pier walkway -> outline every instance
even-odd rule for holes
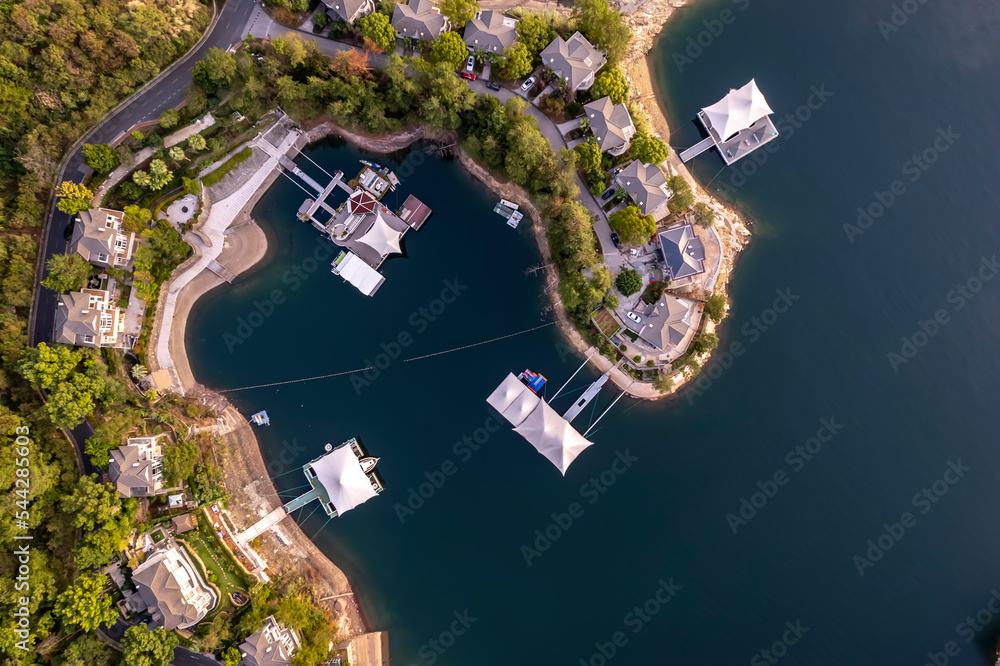
[[[681,152],[679,156],[682,162],[686,162],[690,160],[714,146],[714,139],[711,136],[704,139],[698,143]]]
[[[251,526],[236,537],[238,541],[244,544],[248,544],[262,534],[273,527],[284,518],[314,500],[319,499],[316,490],[312,490],[273,510],[256,523]]]
[[[215,260],[211,260],[207,266],[208,269],[231,284],[236,277],[236,275],[224,267]]]

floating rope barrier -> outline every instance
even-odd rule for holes
[[[554,325],[553,321],[529,329],[479,342],[438,352],[403,360],[409,362],[419,360],[483,345],[513,337]]]

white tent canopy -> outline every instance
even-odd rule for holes
[[[349,253],[337,268],[337,270],[341,276],[365,295],[371,296],[384,281],[384,277],[356,255]]]
[[[556,412],[544,401],[539,401],[538,407],[518,426],[513,429],[521,435],[565,475],[567,469],[580,453],[593,444],[573,428],[571,424]]]
[[[487,398],[487,402],[514,426],[519,426],[535,408],[540,401],[539,397],[535,394],[512,373],[508,373],[501,385]]]
[[[384,257],[391,253],[401,253],[400,242],[401,233],[389,226],[380,213],[376,213],[374,222],[372,228],[358,241],[367,245],[376,251],[380,256]]]
[[[349,446],[341,446],[310,464],[316,475],[316,478],[326,491],[338,514],[342,516],[345,512],[378,495],[366,474],[362,471],[361,462]]]
[[[720,101],[702,110],[712,127],[718,133],[721,140],[725,140],[739,132],[749,127],[758,120],[773,113],[753,79],[738,90],[733,89]]]

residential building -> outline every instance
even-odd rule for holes
[[[692,224],[686,224],[657,233],[657,238],[664,256],[665,264],[665,271],[670,279],[674,281],[694,276],[705,272],[705,248],[700,238],[696,234]]]
[[[150,554],[146,561],[133,571],[132,579],[144,604],[151,615],[150,627],[162,627],[168,631],[188,628],[198,623],[218,602],[217,593],[206,583],[186,552],[172,541],[169,545]]]
[[[657,349],[668,351],[672,350],[680,354],[686,350],[695,332],[695,318],[696,304],[692,301],[675,297],[669,294],[663,294],[657,302],[642,309],[633,311],[640,317],[639,323],[629,317],[622,321],[644,341]],[[644,303],[640,300],[637,307],[641,307]]]
[[[287,628],[277,622],[274,616],[269,616],[264,620],[263,628],[250,636],[240,646],[243,666],[281,666],[291,663],[293,654],[300,646],[300,641],[297,634],[293,629]]]
[[[163,450],[162,445],[166,438],[165,434],[153,437],[130,438],[125,445],[110,452],[109,473],[112,483],[123,497],[149,497],[167,492],[163,486],[162,467]]]
[[[596,140],[601,151],[617,156],[623,154],[629,147],[630,141],[636,130],[627,107],[623,104],[614,104],[608,96],[591,102],[583,107],[591,131]]]
[[[123,231],[122,227],[124,216],[123,212],[102,208],[80,211],[76,219],[70,243],[70,251],[78,254],[91,264],[102,267],[129,269],[136,240],[136,233]]]
[[[501,54],[516,41],[516,19],[505,16],[500,12],[487,10],[477,13],[476,17],[466,24],[463,38],[468,48],[472,51],[480,50],[492,54]]]
[[[440,9],[430,0],[409,0],[408,4],[399,3],[395,7],[391,23],[397,31],[397,38],[402,39],[408,37],[417,40],[433,40],[449,29],[450,25],[448,18],[441,14]]]
[[[325,4],[332,19],[347,23],[353,25],[354,21],[375,11],[375,4],[374,0],[323,0],[323,4]]]
[[[558,36],[540,53],[543,64],[552,70],[555,74],[564,79],[571,90],[587,90],[593,85],[596,74],[607,62],[605,55],[592,45],[578,30],[567,41]]]
[[[125,328],[124,315],[118,307],[111,302],[112,294],[106,290],[86,288],[78,292],[71,292],[60,297],[55,318],[56,342],[78,346],[124,348],[126,344],[124,332]]]
[[[626,192],[639,208],[643,215],[652,215],[658,218],[666,214],[668,200],[674,195],[667,184],[666,178],[658,166],[642,163],[638,160],[633,160],[617,174],[616,181]]]

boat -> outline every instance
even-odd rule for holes
[[[542,375],[527,369],[518,375],[518,379],[522,381],[530,390],[536,394],[545,386],[547,379]]]
[[[371,472],[375,467],[380,459],[376,457],[365,457],[360,459],[360,463],[362,468],[362,471],[367,474]]]
[[[269,418],[267,412],[262,410],[262,411],[252,415],[251,419],[253,423],[259,426],[264,425],[269,425]]]
[[[514,211],[509,218],[506,224],[512,228],[516,228],[523,217],[523,214],[519,211]]]

